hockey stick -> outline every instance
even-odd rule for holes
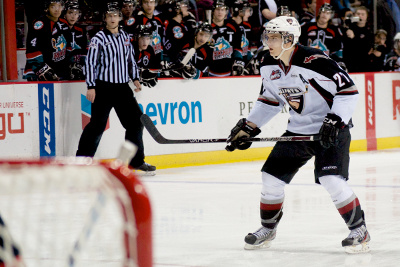
[[[261,48],[258,48],[250,60],[249,60],[244,68],[246,69],[250,64],[250,62],[256,58],[257,58],[258,54],[262,51],[268,50],[263,46],[259,47]]]
[[[167,139],[161,135],[161,134],[157,129],[148,115],[144,114],[140,118],[142,123],[149,133],[157,143],[164,144],[176,144],[193,143],[191,144],[198,143],[227,143],[227,138],[211,139]],[[316,136],[287,136],[283,137],[276,137],[254,138],[249,138],[243,141],[255,142],[274,141],[315,141],[320,139]]]
[[[177,64],[172,64],[172,67],[164,69],[148,69],[150,72],[155,73],[159,73],[172,71],[181,69],[186,66],[194,54],[195,54],[196,50],[195,48],[190,48],[183,59],[182,60],[182,61]]]

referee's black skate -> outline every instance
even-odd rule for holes
[[[244,239],[246,244],[245,243],[244,249],[249,250],[253,250],[265,248],[269,248],[271,245],[271,241],[275,239],[276,235],[276,227],[272,229],[262,226],[262,227],[257,230],[257,231],[253,233],[249,233]]]
[[[156,167],[145,162],[143,164],[138,167],[136,167],[133,169],[141,171],[145,173],[145,175],[154,176],[156,173]]]
[[[342,245],[345,249],[346,252],[351,254],[358,253],[362,253],[369,252],[370,250],[369,243],[370,239],[371,239],[369,234],[365,225],[363,225],[355,229],[351,230],[349,236],[342,241]]]

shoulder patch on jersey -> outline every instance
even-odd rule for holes
[[[323,58],[328,59],[329,57],[325,55],[320,54],[317,54],[313,55],[309,56],[311,57],[306,57],[304,61],[304,63],[311,63],[311,61],[319,58]]]
[[[182,31],[182,28],[180,26],[177,26],[173,27],[172,31],[175,38],[177,39],[181,39],[184,35]]]
[[[39,29],[43,28],[44,24],[42,21],[37,21],[33,24],[35,25],[33,26],[35,30],[41,30]]]
[[[275,80],[281,78],[281,72],[278,68],[277,70],[274,70],[272,71],[270,76],[270,80]]]
[[[129,18],[127,22],[127,26],[130,26],[134,24],[135,23],[135,19],[133,18]]]

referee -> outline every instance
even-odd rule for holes
[[[117,5],[113,3],[109,3],[104,14],[105,28],[97,33],[91,40],[86,61],[86,81],[88,88],[86,96],[88,100],[92,103],[91,110],[91,117],[90,121],[84,129],[80,139],[76,155],[93,157],[96,151],[106,126],[110,111],[113,107],[122,125],[126,130],[125,139],[130,141],[137,145],[138,149],[137,153],[129,164],[132,168],[147,172],[154,172],[156,167],[144,162],[143,127],[140,121],[140,117],[142,113],[130,87],[128,84],[130,77],[136,87],[135,92],[141,91],[141,86],[139,80],[138,68],[134,59],[134,52],[128,34],[119,28],[119,23],[122,19],[122,15]]]

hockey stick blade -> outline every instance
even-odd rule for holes
[[[183,144],[188,143],[192,144],[199,143],[227,143],[227,138],[209,139],[167,139],[161,135],[161,134],[155,126],[149,116],[144,114],[140,118],[142,123],[152,137],[157,143],[162,144]],[[319,140],[319,136],[285,136],[283,137],[276,137],[254,138],[250,138],[242,141],[257,142],[264,142],[268,141],[272,142],[281,141],[315,141]]]
[[[181,64],[184,66],[186,66],[194,54],[195,54],[196,50],[195,48],[190,48],[188,52],[186,54],[184,58],[182,59]]]

